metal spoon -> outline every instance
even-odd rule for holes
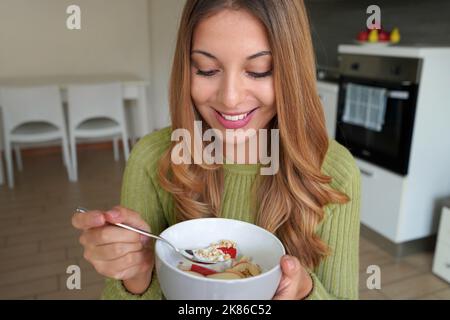
[[[132,227],[128,225],[120,223],[109,223],[114,225],[128,230],[133,231],[146,236],[162,241],[167,244],[179,254],[185,258],[193,262],[204,264],[214,264],[221,263],[221,261],[216,262],[212,262],[199,259],[194,255],[194,250],[188,249],[180,249],[175,246],[167,240],[159,236],[137,228]],[[78,213],[84,213],[90,210],[81,207],[77,207],[75,211]]]

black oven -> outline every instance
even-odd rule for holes
[[[408,168],[411,144],[413,134],[416,105],[422,59],[346,54],[341,54],[340,59],[340,76],[336,132],[336,140],[348,148],[354,156],[380,166],[393,172],[403,175],[408,174]],[[370,108],[375,104],[375,112]]]

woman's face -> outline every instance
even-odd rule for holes
[[[259,20],[243,9],[238,11],[226,9],[201,21],[194,30],[191,56],[191,97],[197,110],[210,127],[220,130],[225,135],[225,129],[264,129],[276,114],[272,72],[272,59],[265,29]]]

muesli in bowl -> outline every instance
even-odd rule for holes
[[[256,276],[262,273],[261,267],[257,264],[252,262],[251,258],[246,256],[238,255],[238,251],[236,242],[229,240],[220,240],[219,242],[213,243],[206,248],[193,251],[196,258],[206,262],[212,262],[216,264],[207,265],[194,263],[186,260],[180,261],[177,267],[182,270],[192,275],[214,279],[232,280],[235,279],[243,279]]]

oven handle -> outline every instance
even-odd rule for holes
[[[409,98],[409,92],[407,91],[394,90],[390,90],[388,93],[388,97],[394,99],[404,100],[408,100]]]
[[[359,169],[361,173],[362,174],[368,177],[372,177],[374,176],[373,172],[360,168]]]
[[[410,92],[406,90],[392,90],[386,89],[387,91],[387,97],[392,98],[390,99],[404,100],[408,100],[410,97]],[[343,83],[342,85],[344,89],[346,89],[347,83]],[[372,87],[375,88],[383,88],[381,87]],[[355,83],[353,82],[352,82],[350,83]],[[356,83],[354,84],[359,84],[357,83]]]

